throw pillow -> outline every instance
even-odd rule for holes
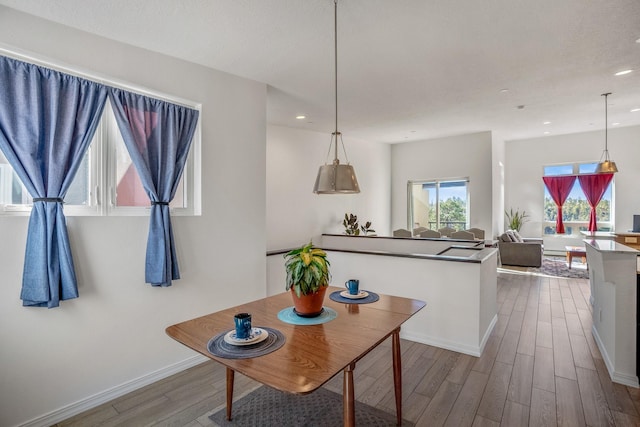
[[[508,230],[504,233],[506,233],[511,242],[517,242],[517,240],[513,232],[513,230]]]
[[[524,242],[524,240],[517,230],[513,230],[513,234],[517,242]]]

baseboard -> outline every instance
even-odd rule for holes
[[[168,366],[135,379],[101,392],[33,419],[20,425],[20,427],[47,427],[60,422],[131,392],[192,367],[211,359],[197,355]]]
[[[473,356],[480,357],[481,353],[481,346],[472,346],[456,342],[433,338],[426,335],[401,332],[401,337],[408,340],[449,350],[470,355]]]
[[[411,333],[401,330],[401,337],[408,340],[449,350],[477,357],[480,357],[493,330],[497,321],[497,313],[490,323],[483,336],[483,337],[478,346],[469,345],[457,342],[445,340],[422,334]]]
[[[596,343],[599,349],[606,367],[611,379],[613,382],[629,386],[636,388],[640,388],[638,377],[633,375],[624,374],[614,371],[613,364],[604,346],[596,328],[594,324],[592,327],[592,332]]]
[[[490,323],[490,324],[486,330],[480,344],[480,355],[483,352],[487,342],[497,322],[497,314],[496,314]]]

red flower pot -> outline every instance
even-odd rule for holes
[[[301,294],[299,298],[292,287],[291,292],[293,300],[295,313],[302,317],[314,317],[320,315],[323,309],[323,305],[324,297],[327,289],[326,285],[314,293],[305,295]]]

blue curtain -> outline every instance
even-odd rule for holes
[[[170,286],[172,281],[180,278],[171,223],[169,205],[174,196],[183,171],[198,119],[198,111],[117,89],[111,88],[108,93],[119,128],[128,151],[151,202],[151,208],[145,270],[145,281],[155,286]]]
[[[59,301],[78,297],[77,283],[63,208],[63,199],[74,177],[95,132],[106,100],[107,92],[104,86],[85,80],[41,67],[0,56],[0,148],[33,198],[33,205],[28,228],[21,297],[24,306],[59,307]]]

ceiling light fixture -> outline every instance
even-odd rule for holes
[[[304,115],[298,115],[295,117],[297,120],[301,120],[306,119],[306,116]]]
[[[600,95],[605,97],[605,148],[600,160],[596,168],[595,173],[614,173],[618,172],[615,162],[611,161],[609,157],[608,146],[608,134],[607,130],[608,114],[608,110],[607,97],[612,93],[607,93]]]
[[[354,168],[349,163],[341,133],[338,130],[338,100],[337,77],[337,0],[334,0],[334,51],[335,91],[335,131],[332,133],[327,160],[333,144],[334,148],[334,159],[332,164],[326,163],[319,168],[313,192],[317,194],[348,194],[359,193],[360,191]],[[347,164],[340,164],[338,156],[338,139],[340,140]]]
[[[632,73],[634,71],[630,69],[621,71],[615,73],[615,76],[620,76]]]
[[[544,124],[542,125],[548,125],[552,123],[550,121],[546,121],[542,123]]]
[[[634,108],[629,111],[631,112],[639,112],[640,110],[640,108]]]

